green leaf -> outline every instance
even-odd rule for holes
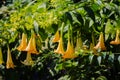
[[[111,34],[114,28],[111,24],[110,20],[108,18],[108,20],[105,27],[105,40],[107,40],[110,34],[110,32]]]
[[[73,62],[72,64],[73,66],[77,66],[78,64],[78,62]]]
[[[59,64],[56,64],[55,68],[56,72],[58,72],[63,69],[63,63]]]
[[[106,80],[108,79],[104,76],[100,76],[95,80]]]
[[[89,23],[89,27],[91,27],[94,23],[95,22],[91,19]]]
[[[105,59],[107,54],[108,53],[104,52],[102,54],[103,59]]]
[[[95,22],[95,15],[93,11],[90,7],[86,7],[86,5],[84,8],[87,12],[90,18]]]
[[[73,19],[77,20],[75,21],[81,24],[84,24],[84,21],[80,13],[74,12],[73,13],[73,14],[75,18]]]
[[[118,58],[119,63],[120,65],[120,55]]]
[[[13,33],[15,32],[11,32],[14,34],[11,34],[11,39],[9,39],[9,43],[15,42],[16,37],[17,39],[18,33],[17,32]]]
[[[35,20],[34,22],[34,28],[36,33],[38,34],[39,30],[39,26],[37,22]]]
[[[71,80],[69,76],[70,75],[64,75],[66,76],[62,76],[57,80]]]
[[[70,12],[66,12],[65,15],[64,19],[65,17],[65,21],[69,20],[72,24],[73,20],[72,16]]]
[[[111,53],[110,52],[108,60],[111,60],[109,61],[114,62],[114,55],[115,54]]]
[[[101,58],[102,60],[101,56],[98,56],[97,59],[100,66],[101,63]]]
[[[91,65],[94,55],[90,55],[89,58],[90,63]]]

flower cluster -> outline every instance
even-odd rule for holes
[[[36,48],[35,34],[34,33],[32,34],[30,39],[27,46],[27,35],[24,33],[22,33],[22,39],[20,44],[17,48],[17,50],[22,51],[27,51],[27,56],[25,60],[24,61],[23,63],[22,61],[23,64],[28,65],[32,65],[34,63],[31,57],[31,54],[38,54],[38,52]]]
[[[52,39],[53,44],[54,42],[58,42],[58,46],[56,50],[54,50],[55,53],[62,54],[62,56],[64,59],[69,58],[73,58],[77,57],[77,54],[75,54],[75,51],[82,49],[85,51],[86,50],[88,49],[84,47],[86,45],[83,45],[81,38],[82,37],[79,37],[75,40],[77,40],[76,43],[76,47],[74,48],[72,41],[70,41],[69,37],[68,39],[67,48],[65,52],[64,49],[63,42],[62,35],[61,37],[58,31],[57,31],[54,36],[53,41]],[[89,50],[93,52],[94,54],[98,54],[97,53],[98,50],[103,51],[107,50],[106,49],[105,43],[104,40],[104,36],[102,32],[100,34],[98,43],[95,45],[92,43],[90,45],[90,49]],[[116,32],[116,36],[115,40],[110,42],[110,44],[115,45],[116,45],[120,44],[119,34],[119,30],[117,28]]]

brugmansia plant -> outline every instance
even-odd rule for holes
[[[120,5],[119,7],[120,1],[118,0],[109,0],[111,1],[105,0],[28,0],[30,1],[25,0],[17,1],[11,5],[4,6],[0,8],[0,70],[4,79],[7,80],[63,80],[100,80],[98,79],[105,80],[120,80],[120,54],[119,56],[120,50],[120,42],[119,38],[120,32],[119,33],[120,27],[120,19],[119,21],[120,15]]]

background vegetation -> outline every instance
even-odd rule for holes
[[[0,66],[0,72],[3,77],[3,80],[120,80],[120,56],[119,54],[120,50],[120,45],[114,45],[110,44],[110,41],[114,40],[116,35],[116,30],[120,30],[120,0],[64,0],[32,0],[34,1],[26,0],[17,0],[12,4],[7,5],[0,8],[0,46],[2,49],[2,53],[4,62]],[[76,55],[77,53],[77,57],[68,59],[64,59],[61,54],[55,54],[54,51],[59,43],[53,43],[52,40],[56,31],[59,31],[62,36],[64,44],[64,50],[68,49],[67,48],[67,44],[69,37],[74,49],[77,45],[76,39],[81,38],[81,39],[80,48],[74,51]],[[25,61],[27,53],[26,51],[19,51],[16,49],[19,45],[22,37],[22,33],[27,33],[27,39],[30,40],[32,30],[36,36],[36,47],[39,54],[31,54],[34,64],[30,65],[30,66],[22,64],[21,61]],[[100,48],[95,53],[90,47],[91,42],[95,46],[98,42],[99,36],[101,32],[104,34],[104,39],[106,48],[103,52]],[[6,68],[7,54],[7,50],[9,44],[11,52],[12,58],[15,66],[12,70],[12,68],[8,69]]]

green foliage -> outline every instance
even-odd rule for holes
[[[12,73],[16,75],[16,79],[20,78],[22,80],[35,80],[37,76],[37,80],[41,79],[42,80],[116,80],[120,79],[119,75],[120,69],[119,70],[120,64],[119,45],[112,45],[111,46],[110,41],[115,38],[115,33],[118,28],[119,30],[120,22],[119,18],[120,14],[120,1],[118,0],[79,0],[32,0],[34,1],[28,0],[30,1],[24,0],[16,0],[13,5],[9,5],[6,7],[4,6],[0,8],[0,45],[3,49],[3,54],[5,62],[6,60],[6,55],[7,51],[6,47],[9,43],[13,57],[13,61],[15,62],[16,66],[15,70],[5,68],[6,62],[2,65],[0,65],[0,71],[2,72],[3,76],[6,76],[4,72],[7,71],[8,77]],[[58,43],[52,43],[53,35],[58,30],[62,34],[63,34],[64,47],[65,51],[67,49],[66,45],[67,45],[68,34],[71,39],[72,44],[75,48],[77,44],[76,41],[78,37],[82,37],[81,38],[83,42],[82,46],[79,50],[75,50],[75,52],[78,56],[76,58],[72,59],[63,59],[61,54],[54,54],[54,51],[57,47]],[[36,36],[36,40],[37,50],[38,50],[40,54],[36,55],[32,54],[32,59],[34,60],[35,64],[31,66],[26,66],[20,63],[25,59],[26,53],[27,52],[20,52],[16,50],[16,47],[20,44],[21,36],[23,32],[27,34],[28,35],[27,39],[30,39],[32,29],[35,32]],[[89,51],[90,43],[94,43],[94,45],[96,44],[99,36],[100,32],[103,32],[105,37],[105,44],[107,48],[107,50],[106,51],[102,51],[98,50],[97,53],[98,54],[94,54],[93,55],[94,51],[90,50]],[[10,76],[11,80],[15,80],[12,76],[11,78]],[[70,26],[70,32],[68,33],[69,28]],[[27,77],[22,77],[25,76]]]

